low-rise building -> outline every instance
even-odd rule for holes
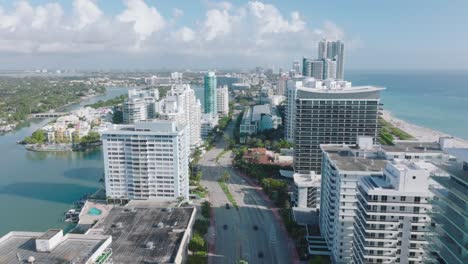
[[[112,252],[110,248],[113,238],[109,235],[96,234],[92,235],[74,234],[68,234],[64,235],[62,230],[56,229],[51,229],[45,232],[30,232],[12,231],[0,238],[0,263],[30,263],[41,264],[76,263],[89,264],[100,263],[104,264],[108,262]]]
[[[262,105],[256,105],[244,111],[243,117],[240,126],[240,135],[250,135],[255,134],[262,131],[272,129],[276,129],[282,124],[282,120],[276,108],[275,108],[268,104]]]
[[[185,263],[187,254],[187,247],[190,239],[195,218],[196,211],[194,207],[168,208],[161,208],[153,206],[133,206],[130,204],[125,207],[116,207],[111,210],[107,216],[94,225],[92,229],[88,230],[86,234],[91,235],[112,236],[112,257],[113,263],[130,263],[135,264],[158,263],[169,263],[180,264]]]

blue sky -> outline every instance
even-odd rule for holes
[[[418,0],[410,1],[263,1],[259,2],[241,1],[176,0],[172,1],[142,0],[26,0],[22,1],[0,0],[0,59],[5,62],[1,68],[55,67],[83,68],[248,68],[257,65],[268,67],[289,67],[292,60],[307,56],[316,56],[316,42],[322,38],[340,38],[346,42],[346,69],[390,69],[468,69],[468,1],[422,1]]]

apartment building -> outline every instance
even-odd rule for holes
[[[157,89],[141,90],[143,89],[133,89],[128,91],[128,98],[124,101],[122,109],[123,109],[123,122],[126,124],[131,124],[136,122],[143,121],[149,119],[155,118],[156,112],[156,105],[159,98],[159,90]]]
[[[432,207],[429,201],[433,195],[429,190],[430,174],[438,168],[430,163],[422,161],[417,162],[396,159],[387,163],[384,170],[383,176],[366,176],[359,179],[357,190],[357,206],[356,215],[354,220],[353,263],[399,263],[418,264],[423,262],[427,253],[425,247],[428,243],[427,239],[430,235],[430,218],[429,213]]]
[[[188,170],[189,146],[189,138],[186,126],[181,126],[172,121],[153,121],[151,122],[138,122],[132,125],[115,125],[102,133],[106,191],[106,195],[112,199],[135,200],[157,199],[164,200],[174,200],[180,197],[188,199],[189,195],[188,183],[189,179]]]

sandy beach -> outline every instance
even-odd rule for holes
[[[413,124],[400,119],[393,116],[390,111],[386,110],[382,110],[382,118],[389,122],[396,127],[406,132],[416,138],[417,140],[427,142],[433,142],[438,141],[440,137],[452,137],[454,146],[452,147],[461,148],[468,148],[468,140],[462,139],[463,138],[454,137],[448,134],[438,131],[424,127]]]

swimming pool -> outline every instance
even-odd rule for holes
[[[88,215],[96,215],[94,216],[99,215],[103,212],[101,210],[94,207],[92,207],[92,208],[88,210]]]

